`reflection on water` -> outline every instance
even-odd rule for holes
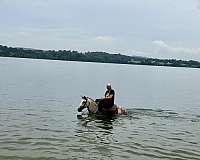
[[[78,125],[81,129],[77,131],[77,135],[81,141],[88,141],[92,143],[97,145],[104,144],[104,148],[107,152],[110,151],[109,154],[118,159],[129,158],[134,157],[138,159],[159,159],[163,158],[168,159],[199,159],[200,157],[199,148],[200,150],[200,142],[199,137],[200,129],[195,127],[199,126],[200,119],[199,115],[192,114],[186,113],[178,113],[171,110],[163,110],[143,109],[136,108],[128,110],[128,116],[116,117],[106,117],[102,116],[88,115],[78,116]]]
[[[112,129],[113,127],[112,125],[115,119],[117,119],[117,116],[113,115],[114,116],[109,115],[105,115],[99,114],[98,115],[92,114],[88,115],[90,114],[84,114],[82,115],[78,114],[77,117],[80,120],[79,123],[80,124],[85,127],[88,127],[89,128],[93,122],[97,125],[94,126],[107,130]]]

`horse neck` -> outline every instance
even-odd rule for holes
[[[88,99],[88,105],[87,105],[90,111],[93,112],[97,110],[98,108],[97,109],[97,104],[93,99],[89,98]]]
[[[95,105],[96,105],[96,103],[93,99],[89,98],[87,100],[88,104],[87,105],[88,107],[92,105],[92,106]]]

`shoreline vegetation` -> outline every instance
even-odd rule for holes
[[[107,63],[125,64],[138,65],[145,65],[158,66],[179,67],[200,68],[200,62],[191,60],[187,61],[183,60],[169,59],[165,59],[151,58],[135,56],[130,56],[119,54],[110,54],[106,52],[84,52],[84,53],[76,51],[66,50],[57,50],[59,51],[51,50],[30,49],[25,48],[21,48],[11,47],[0,45],[0,57],[11,57],[22,58],[43,59],[53,60],[74,61],[86,62]]]

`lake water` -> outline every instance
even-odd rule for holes
[[[84,159],[110,159],[119,160],[123,159],[146,160],[158,159],[175,160],[200,160],[200,69],[158,67],[129,65],[86,63],[58,61],[23,59],[9,58],[0,58],[0,159],[5,160],[45,160]],[[77,108],[80,102],[80,96],[85,95],[93,98],[102,97],[104,93],[107,82],[111,82],[116,92],[116,103],[120,105],[125,106],[128,110],[128,116],[113,117],[112,119],[105,119],[94,117],[77,118]]]

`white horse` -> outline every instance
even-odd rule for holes
[[[87,108],[89,112],[90,113],[95,114],[99,113],[98,106],[98,104],[91,98],[84,96],[83,96],[81,100],[80,105],[78,109],[78,112],[80,112],[85,108]],[[123,107],[119,107],[121,106],[114,105],[114,106],[108,109],[104,109],[103,107],[102,111],[104,114],[104,112],[109,114],[116,115],[116,114],[119,115],[126,115],[127,113],[126,109]]]

